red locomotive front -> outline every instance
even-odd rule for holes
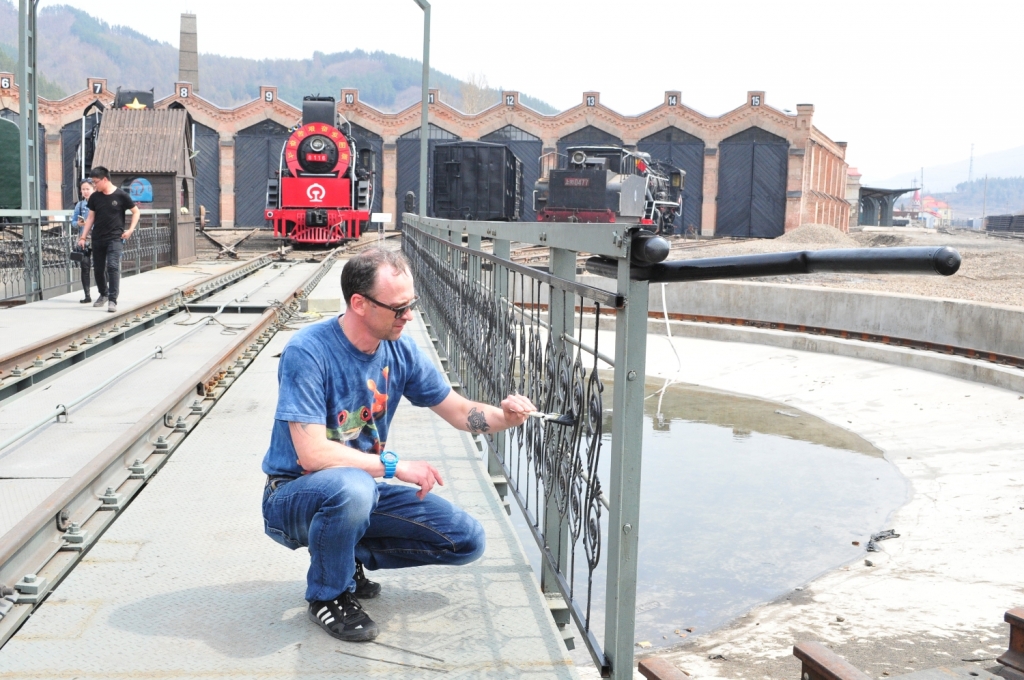
[[[361,168],[357,171],[355,160],[356,153],[354,141],[335,125],[336,111],[333,97],[306,97],[303,103],[303,122],[290,135],[282,151],[278,180],[271,180],[268,186],[266,219],[273,223],[275,237],[306,244],[329,244],[358,239],[370,218],[369,201],[372,196],[372,171]]]

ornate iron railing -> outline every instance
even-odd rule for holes
[[[80,287],[80,264],[70,259],[79,229],[68,222],[54,219],[72,214],[68,211],[55,212],[39,220],[0,223],[0,304],[9,304],[43,299],[70,292]],[[122,276],[127,276],[170,264],[172,249],[169,211],[144,211],[134,236],[128,242],[124,251],[122,265]]]
[[[615,657],[625,660],[626,677],[631,677],[636,556],[629,529],[637,524],[632,510],[628,509],[625,533],[607,529],[622,524],[623,504],[613,506],[610,499],[628,499],[626,505],[638,504],[639,476],[621,475],[625,438],[635,435],[637,465],[642,412],[629,424],[626,409],[612,417],[613,433],[606,429],[608,406],[606,383],[612,372],[626,376],[626,361],[617,362],[615,330],[607,330],[612,315],[624,322],[626,296],[576,283],[576,253],[553,247],[551,273],[512,263],[508,258],[508,239],[494,239],[495,253],[482,252],[480,235],[469,235],[469,248],[462,245],[462,232],[452,233],[429,227],[435,220],[406,215],[402,248],[411,261],[418,292],[431,335],[454,384],[469,398],[495,404],[510,393],[525,394],[542,412],[568,415],[572,426],[531,418],[525,425],[505,433],[484,435],[490,473],[499,476],[520,508],[542,554],[542,588],[549,593],[560,593],[598,668],[610,675]],[[646,284],[639,319],[646,333]],[[619,591],[620,581],[630,593],[624,599]],[[611,252],[615,250],[611,236],[604,241]]]

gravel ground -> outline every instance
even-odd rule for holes
[[[806,225],[774,240],[708,241],[695,248],[693,242],[674,241],[670,259],[686,259],[795,250],[816,250],[832,248],[948,245],[958,250],[964,260],[959,272],[950,277],[911,275],[814,274],[799,276],[749,279],[762,282],[856,289],[981,302],[1020,307],[1024,307],[1024,240],[1014,241],[989,237],[982,233],[963,231],[932,233],[910,232],[896,228],[883,231],[866,231],[846,235],[831,227],[820,225]]]

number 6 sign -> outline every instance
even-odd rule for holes
[[[11,89],[11,78],[6,76],[0,78],[0,89]]]

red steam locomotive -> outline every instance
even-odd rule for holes
[[[372,151],[366,149],[357,153],[356,144],[352,135],[343,133],[336,124],[337,114],[333,97],[304,97],[302,124],[293,130],[282,150],[277,178],[269,180],[265,218],[273,224],[275,238],[285,239],[292,243],[326,245],[359,238],[369,221],[374,179]]]

